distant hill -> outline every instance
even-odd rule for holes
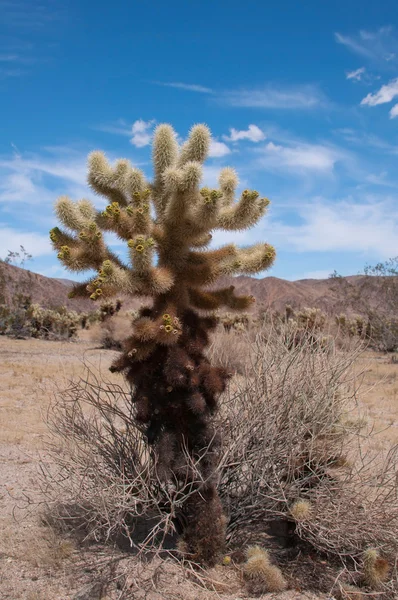
[[[338,279],[305,279],[297,281],[289,281],[273,277],[266,277],[258,279],[247,276],[225,277],[219,280],[218,285],[225,286],[234,285],[238,294],[251,294],[257,299],[255,310],[262,309],[283,310],[287,303],[295,308],[312,307],[317,307],[330,314],[337,314],[341,312],[354,312],[361,313],[364,300],[368,306],[380,309],[380,288],[382,278],[373,277],[371,286],[364,287],[366,276],[357,275]],[[74,281],[67,279],[51,278],[8,264],[0,263],[0,302],[11,303],[11,299],[17,292],[30,295],[34,303],[38,303],[45,307],[65,306],[80,312],[92,310],[96,306],[88,299],[68,299],[68,293]],[[129,309],[136,308],[141,304],[142,299],[125,299],[124,307]],[[343,291],[350,287],[351,302],[347,302],[347,294]]]

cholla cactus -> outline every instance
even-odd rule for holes
[[[363,554],[363,575],[364,583],[373,589],[378,589],[388,580],[389,570],[390,572],[389,563],[383,558],[382,558],[377,550],[369,547]]]
[[[123,372],[133,387],[136,420],[144,425],[148,442],[155,448],[157,474],[166,482],[170,481],[197,491],[191,494],[183,508],[188,525],[182,536],[191,558],[211,565],[222,550],[225,524],[214,475],[220,436],[211,419],[229,375],[228,370],[211,366],[204,354],[209,339],[208,335],[218,322],[213,316],[202,316],[197,310],[211,311],[224,307],[231,310],[246,310],[254,301],[253,297],[236,295],[232,286],[221,289],[208,289],[221,275],[254,274],[269,268],[275,257],[275,248],[263,242],[240,250],[233,243],[218,249],[208,249],[212,230],[238,231],[253,226],[264,214],[269,202],[255,191],[246,190],[236,199],[238,177],[233,169],[225,168],[220,172],[218,189],[201,187],[202,169],[210,145],[210,132],[205,125],[194,125],[187,141],[179,148],[174,130],[168,125],[160,125],[155,131],[153,143],[154,182],[148,184],[143,173],[125,160],[119,160],[113,168],[100,151],[89,155],[89,182],[94,191],[106,197],[110,204],[100,213],[88,199],[73,202],[65,196],[56,202],[56,212],[66,231],[55,227],[49,234],[61,262],[72,271],[94,269],[98,273],[88,281],[74,289],[73,295],[89,295],[92,300],[103,300],[117,293],[152,298],[152,305],[141,309],[121,355],[112,366],[112,371]],[[106,246],[103,231],[113,232],[126,243],[129,259],[127,265]]]
[[[303,522],[307,520],[311,516],[313,509],[311,504],[308,500],[304,499],[297,499],[290,508],[290,513],[293,518],[296,522]]]
[[[271,592],[280,592],[286,589],[287,585],[282,573],[280,569],[271,562],[268,551],[259,546],[249,546],[246,551],[247,559],[243,567],[243,575],[250,595],[260,595]]]

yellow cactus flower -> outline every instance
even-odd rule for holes
[[[145,248],[144,247],[142,244],[138,244],[135,248],[136,251],[139,252],[143,252]]]
[[[166,325],[165,327],[165,331],[168,333],[170,333],[173,329],[174,328],[170,325]]]

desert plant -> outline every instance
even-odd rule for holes
[[[388,579],[390,569],[388,561],[380,556],[380,554],[375,548],[367,548],[363,554],[363,577],[364,583],[373,589],[379,589],[381,585],[387,581]]]
[[[348,350],[340,351],[335,344],[326,350],[307,341],[290,349],[285,342],[285,332],[279,327],[258,332],[254,342],[246,337],[246,347],[240,350],[246,358],[246,370],[243,377],[237,376],[224,396],[219,416],[224,434],[223,451],[219,467],[221,476],[219,490],[229,516],[227,538],[231,547],[240,548],[247,543],[259,542],[261,534],[271,531],[277,520],[281,538],[288,540],[300,538],[317,550],[341,559],[345,565],[361,568],[363,552],[369,547],[381,548],[386,559],[393,561],[398,549],[397,446],[383,456],[376,457],[365,450],[368,441],[365,427],[357,408],[359,379],[352,368],[361,352],[361,340],[353,339]],[[216,362],[218,356],[225,362],[225,350],[216,338],[211,348],[212,359]]]
[[[2,335],[6,334],[9,330],[9,329],[11,322],[12,316],[10,307],[4,304],[0,304],[0,334]]]
[[[248,327],[252,320],[251,316],[247,313],[237,314],[231,313],[229,312],[222,315],[220,315],[219,319],[223,326],[224,330],[228,332],[232,330],[238,331],[245,331]]]
[[[235,200],[238,178],[233,168],[222,169],[219,178],[219,189],[201,188],[202,164],[206,159],[210,142],[210,132],[205,125],[193,126],[187,141],[179,148],[174,130],[168,125],[160,125],[155,132],[153,142],[154,182],[146,182],[144,174],[125,160],[119,160],[113,169],[101,152],[93,152],[89,158],[89,183],[95,192],[105,196],[111,203],[100,213],[88,199],[74,203],[65,196],[56,202],[56,214],[68,231],[57,228],[51,229],[50,236],[59,258],[68,269],[75,271],[94,269],[99,274],[75,288],[72,295],[89,295],[92,300],[109,298],[117,293],[152,298],[152,305],[143,307],[133,325],[133,335],[125,342],[123,353],[113,364],[112,371],[123,372],[133,389],[132,396],[136,420],[145,425],[146,438],[156,457],[157,470],[162,480],[186,488],[188,483],[194,491],[182,507],[186,524],[182,538],[191,557],[202,563],[213,564],[224,545],[224,523],[222,507],[217,491],[215,473],[220,436],[212,421],[218,398],[225,387],[229,374],[227,369],[212,366],[204,353],[211,331],[216,325],[216,318],[199,315],[197,309],[212,310],[224,307],[234,310],[245,310],[253,303],[253,297],[235,295],[233,286],[222,289],[207,289],[222,275],[258,273],[271,265],[275,256],[274,247],[263,243],[239,250],[233,243],[218,249],[208,249],[213,229],[232,231],[245,229],[255,224],[265,212],[269,202],[255,191],[246,190]],[[125,263],[106,246],[102,231],[113,231],[127,244],[130,264]]]
[[[249,546],[246,553],[247,560],[243,567],[243,574],[250,595],[260,595],[271,592],[282,592],[286,587],[286,582],[279,568],[271,562],[268,551],[258,546]]]
[[[398,308],[398,256],[373,266],[367,265],[364,269],[364,274],[354,283],[335,272],[330,276],[334,283],[334,288],[340,295],[344,304],[365,316],[365,318],[357,317],[349,319],[341,314],[336,323],[352,335],[359,335],[368,339],[370,346],[379,351],[392,352],[398,350],[398,320],[396,316]]]
[[[123,304],[122,300],[118,299],[114,303],[109,301],[101,303],[100,308],[100,321],[104,321],[108,319],[118,313],[121,309]]]
[[[17,262],[22,269],[27,261],[33,260],[33,256],[23,247],[25,246],[20,245],[20,251],[14,251],[8,250],[8,253],[5,259],[1,259],[4,263],[17,265]]]
[[[81,323],[81,316],[74,311],[69,311],[64,307],[53,309],[44,308],[37,304],[33,304],[31,298],[22,294],[17,294],[13,296],[11,306],[0,305],[0,334],[22,338],[32,337],[46,339],[67,339],[75,337],[79,323]]]

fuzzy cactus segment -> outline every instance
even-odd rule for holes
[[[254,190],[245,190],[237,196],[239,181],[234,168],[224,168],[219,175],[219,188],[201,187],[203,166],[209,151],[211,135],[207,126],[199,124],[192,128],[186,141],[179,147],[176,133],[169,124],[155,128],[152,150],[154,180],[148,183],[144,173],[123,159],[111,165],[101,151],[92,152],[88,159],[88,182],[94,192],[104,198],[103,209],[99,212],[89,200],[73,201],[65,196],[56,201],[55,212],[62,225],[51,230],[50,238],[61,262],[72,271],[95,270],[95,274],[90,280],[75,286],[70,295],[76,297],[86,295],[95,302],[120,294],[150,298],[150,305],[141,309],[122,352],[112,366],[112,370],[123,374],[132,386],[133,411],[156,458],[157,474],[162,480],[193,491],[181,509],[187,525],[182,534],[182,541],[191,559],[206,564],[213,564],[224,555],[225,520],[217,490],[215,474],[221,438],[212,421],[219,396],[224,390],[230,375],[227,370],[211,365],[205,353],[211,333],[218,321],[197,311],[211,311],[224,307],[236,311],[245,311],[253,304],[254,297],[236,295],[233,287],[214,288],[219,276],[258,273],[270,267],[275,259],[275,249],[265,242],[241,249],[232,244],[216,249],[209,249],[213,229],[242,230],[252,226],[264,215],[269,201]],[[123,261],[106,245],[104,232],[114,233],[126,245],[127,261]]]

